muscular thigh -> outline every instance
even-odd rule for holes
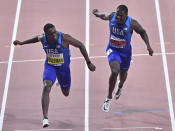
[[[120,66],[118,62],[119,61],[112,61],[110,64],[110,66],[111,72],[115,73],[119,73],[120,71]]]

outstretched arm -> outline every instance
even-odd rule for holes
[[[15,46],[18,45],[30,44],[35,43],[41,41],[42,41],[43,37],[43,35],[38,35],[40,36],[36,36],[30,39],[23,41],[15,40],[13,43]]]
[[[101,18],[103,20],[111,20],[112,16],[113,16],[114,12],[110,13],[101,13],[97,10],[99,9],[94,9],[92,13],[97,17]]]
[[[81,54],[83,55],[86,61],[88,67],[91,71],[95,71],[95,67],[96,68],[94,64],[92,63],[91,62],[85,47],[83,43],[76,39],[67,34],[63,34],[63,40],[62,38],[63,42],[64,42],[69,44],[80,49]]]
[[[131,30],[133,30],[137,33],[140,34],[141,37],[144,41],[147,47],[147,49],[149,53],[150,57],[151,56],[153,55],[153,51],[150,45],[148,36],[145,30],[144,28],[143,30],[143,28],[136,20],[132,19],[131,26]]]

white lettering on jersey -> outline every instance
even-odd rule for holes
[[[58,54],[58,53],[57,49],[46,49],[47,54]]]
[[[115,34],[119,35],[124,36],[124,31],[121,29],[114,27],[112,27],[112,32]]]

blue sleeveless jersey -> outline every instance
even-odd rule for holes
[[[128,16],[125,23],[121,25],[117,24],[116,19],[116,14],[115,12],[109,24],[110,31],[110,35],[109,40],[108,48],[112,48],[121,53],[131,53],[131,46],[130,42],[131,42],[132,33],[130,32],[130,28],[131,18],[132,17]]]
[[[58,67],[63,66],[63,67],[65,66],[69,66],[70,62],[70,52],[69,48],[63,48],[62,41],[62,34],[63,33],[59,32],[58,31],[59,37],[57,41],[57,43],[48,43],[46,37],[47,36],[44,36],[43,47],[44,50],[46,54],[46,58],[45,63],[46,63],[53,66],[60,66]]]

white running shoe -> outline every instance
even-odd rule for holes
[[[49,122],[48,119],[43,119],[43,128],[48,127],[49,126]]]
[[[104,105],[103,103],[102,109],[104,112],[108,112],[110,108],[110,104],[112,100],[113,99],[106,98],[105,102],[104,100]]]

